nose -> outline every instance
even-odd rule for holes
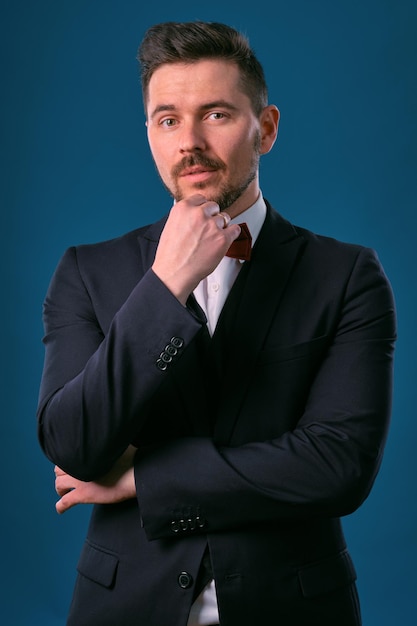
[[[187,153],[204,150],[206,147],[206,142],[204,136],[203,130],[198,122],[189,122],[191,121],[183,123],[180,133],[179,146],[180,153]]]

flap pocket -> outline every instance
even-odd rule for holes
[[[114,581],[119,560],[114,554],[107,552],[100,548],[93,546],[89,542],[85,542],[78,564],[77,570],[80,574],[101,585],[108,588],[112,586]]]
[[[304,597],[312,597],[324,593],[330,592],[336,589],[353,583],[356,579],[356,574],[352,560],[346,549],[335,556],[306,566],[298,570],[298,577]]]

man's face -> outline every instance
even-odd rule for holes
[[[216,59],[199,61],[193,64],[179,63],[163,65],[154,72],[149,83],[147,107],[147,122],[148,138],[152,154],[162,181],[177,201],[196,193],[202,193],[207,199],[216,201],[222,210],[227,209],[232,217],[249,207],[257,198],[259,192],[258,181],[258,165],[263,146],[262,122],[255,116],[248,97],[242,91],[239,85],[239,69],[234,63]]]

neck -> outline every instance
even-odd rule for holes
[[[256,178],[233,204],[225,210],[230,216],[232,219],[236,217],[245,211],[255,203],[259,197],[260,193],[260,190],[257,176]]]

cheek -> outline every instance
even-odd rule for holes
[[[244,163],[251,159],[255,147],[256,139],[258,135],[257,129],[251,127],[244,133],[242,133],[227,145],[226,148],[229,152],[229,158],[232,159],[236,162]]]
[[[248,164],[251,160],[253,152],[253,146],[246,140],[238,143],[230,153],[229,156],[229,162],[235,166],[234,168],[237,174],[241,173],[242,168],[246,168]]]

